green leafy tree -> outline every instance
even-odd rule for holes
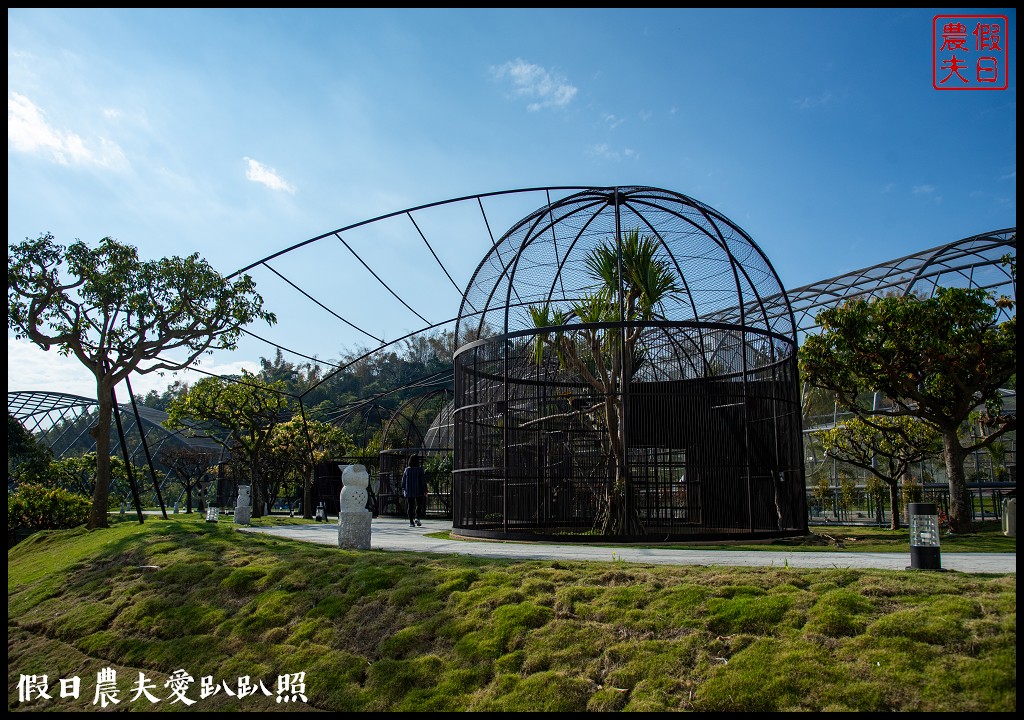
[[[424,462],[424,468],[426,472],[433,499],[447,513],[451,513],[451,493],[454,483],[453,473],[454,463],[454,455],[450,452],[441,453],[428,455]]]
[[[839,493],[838,504],[840,509],[844,515],[848,516],[849,512],[856,506],[857,498],[857,487],[854,478],[845,472],[839,474]]]
[[[169,470],[169,474],[181,485],[186,497],[186,513],[191,513],[193,506],[192,502],[193,492],[200,488],[209,475],[210,469],[217,460],[215,453],[207,449],[185,446],[164,446],[157,453],[156,457]],[[199,511],[204,509],[201,501]]]
[[[434,493],[439,492],[438,488],[442,486],[448,487],[452,487],[454,461],[453,454],[449,452],[445,453],[435,454],[428,455],[424,462],[424,467],[429,479],[434,482]]]
[[[681,290],[674,271],[665,259],[659,257],[657,240],[634,229],[623,234],[620,244],[608,238],[585,257],[585,269],[597,287],[564,309],[546,305],[529,307],[532,322],[541,332],[537,333],[534,348],[536,363],[543,364],[547,354],[554,355],[560,367],[572,371],[595,390],[605,431],[602,435],[611,481],[606,487],[600,524],[604,535],[640,535],[645,531],[632,505],[623,395],[643,359],[637,352],[644,322],[654,318],[664,300]],[[570,330],[563,327],[574,318],[580,323]],[[624,326],[598,327],[599,324],[625,322]]]
[[[9,247],[8,272],[8,326],[20,338],[26,338],[46,351],[55,346],[62,355],[75,356],[92,374],[96,381],[98,408],[97,421],[91,432],[96,442],[97,475],[88,527],[106,527],[110,474],[110,435],[114,387],[133,372],[176,371],[193,365],[201,355],[215,349],[234,349],[242,327],[258,319],[276,323],[276,316],[263,310],[263,298],[255,292],[254,282],[247,274],[228,281],[196,254],[141,262],[136,248],[105,236],[95,248],[78,241],[66,247],[56,243],[51,233]],[[180,360],[167,360],[167,353],[183,353]]]
[[[993,477],[994,480],[1003,482],[1009,480],[1009,472],[1005,465],[1006,457],[1006,448],[1005,444],[1001,442],[991,444],[987,449],[991,460]]]
[[[833,490],[830,477],[826,472],[819,471],[813,484],[812,489],[813,496],[818,503],[822,507],[823,514],[827,514],[828,509],[834,496]]]
[[[922,484],[914,476],[907,474],[902,482],[900,492],[901,509],[906,515],[909,504],[921,502],[923,495],[923,491]],[[909,516],[905,519],[909,523]]]
[[[39,442],[12,414],[8,413],[8,476],[17,480],[37,480],[46,470],[53,458],[52,453],[47,447]]]
[[[276,478],[268,471],[271,439],[278,424],[288,420],[290,413],[290,402],[280,381],[269,383],[244,369],[241,376],[237,381],[214,377],[203,378],[191,386],[187,393],[171,401],[165,426],[172,430],[179,430],[187,436],[203,436],[214,440],[231,453],[234,460],[242,463],[247,467],[252,485],[252,517],[262,517],[264,504],[271,504],[275,494],[271,485]]]
[[[327,460],[344,457],[352,446],[351,438],[342,430],[333,424],[316,420],[306,420],[300,415],[295,415],[289,420],[276,426],[271,434],[269,452],[280,465],[290,469],[297,478],[303,497],[303,516],[308,519],[313,518],[313,491],[317,464]]]
[[[98,464],[95,452],[90,451],[81,455],[65,457],[51,461],[47,468],[45,476],[41,483],[47,486],[64,489],[72,493],[94,498],[97,479]],[[108,510],[132,497],[127,467],[122,457],[112,456],[109,463],[110,473],[108,500]],[[133,464],[132,473],[136,481],[148,474],[148,470]]]
[[[950,496],[949,524],[952,532],[969,532],[973,526],[963,462],[970,452],[990,445],[1007,432],[1015,429],[1015,415],[1004,413],[999,389],[1016,371],[1015,317],[997,323],[997,306],[988,293],[979,289],[943,288],[928,300],[912,296],[849,300],[840,306],[820,312],[816,319],[823,329],[820,335],[807,337],[800,354],[801,375],[812,384],[832,391],[840,405],[864,419],[877,415],[917,417],[941,435]],[[983,434],[964,445],[960,430],[973,411],[984,406]],[[873,390],[883,393],[892,403],[879,411],[863,401],[866,392]]]
[[[802,412],[804,428],[834,422],[836,414],[836,404],[833,395],[827,391],[804,382],[802,389]]]
[[[378,428],[368,440],[362,445],[355,443],[350,453],[353,457],[372,458],[379,457],[383,449],[382,444],[382,438],[383,428]]]
[[[887,497],[890,501],[890,507],[893,514],[898,513],[898,505],[892,503],[891,486],[881,480],[876,475],[872,474],[866,478],[865,485],[865,489],[868,496],[874,501],[876,509],[876,519],[880,526],[882,521],[883,505]],[[899,524],[894,524],[890,527],[897,528]],[[896,497],[898,501],[898,491]]]
[[[188,383],[178,380],[174,380],[162,393],[152,389],[144,396],[136,396],[137,404],[163,411],[166,411],[167,407],[174,398],[188,391]]]
[[[818,431],[814,433],[828,455],[836,459],[867,471],[888,486],[891,515],[891,530],[899,529],[899,499],[898,488],[900,480],[907,475],[911,466],[939,453],[942,447],[940,434],[933,427],[911,416],[854,418],[827,430]]]

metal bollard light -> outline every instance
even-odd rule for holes
[[[935,503],[911,503],[908,507],[910,536],[910,548],[911,564],[908,569],[918,569],[941,570],[938,511]]]

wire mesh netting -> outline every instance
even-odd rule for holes
[[[551,534],[582,538],[615,536],[671,539],[743,534],[766,536],[806,532],[794,328],[784,290],[767,258],[743,231],[713,209],[686,196],[650,187],[589,189],[542,208],[517,223],[483,259],[466,291],[455,335],[464,342],[455,357],[455,472],[453,526],[464,531],[495,535]]]
[[[246,330],[239,351],[297,358],[320,368],[307,387],[293,389],[299,414],[345,427],[357,447],[370,447],[376,434],[387,437],[370,469],[375,484],[398,476],[409,454],[421,454],[438,478],[438,514],[451,514],[458,528],[510,534],[519,531],[583,534],[607,532],[610,496],[619,493],[633,522],[619,529],[704,537],[720,532],[787,533],[801,525],[794,485],[802,483],[795,388],[795,348],[805,334],[818,331],[815,314],[850,297],[933,293],[939,287],[977,287],[1015,298],[1015,277],[1002,257],[1015,254],[1016,228],[988,232],[787,291],[766,257],[745,232],[712,208],[684,195],[655,188],[562,186],[490,192],[423,205],[354,223],[287,247],[234,273],[252,272],[273,303],[280,320],[271,338]],[[9,411],[59,455],[89,451],[95,400],[56,392],[8,393]],[[671,271],[673,289],[643,313],[630,312],[628,268],[609,286],[588,260],[603,247],[621,251],[631,231],[653,242],[653,262]],[[346,374],[362,377],[361,365],[435,333],[446,338],[443,361],[355,397],[339,391]],[[132,422],[156,433],[150,448],[205,440],[169,434],[141,407],[127,418],[125,445],[136,463],[144,459],[143,444],[132,438]],[[412,413],[403,399],[456,385],[457,396]],[[399,308],[409,324],[398,333],[380,323],[385,308]],[[347,344],[354,336],[358,346],[332,361],[331,343]],[[619,303],[618,314],[585,315],[612,301]],[[395,283],[395,274],[414,271],[423,282]],[[448,365],[456,348],[457,378]],[[1003,304],[1000,320],[1015,312]],[[586,376],[603,367],[608,377]]]

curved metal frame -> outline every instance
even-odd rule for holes
[[[59,458],[78,448],[74,454],[95,450],[95,441],[88,432],[92,424],[90,419],[84,427],[79,427],[99,405],[96,399],[64,393],[40,391],[16,391],[8,393],[8,412],[18,420]],[[217,443],[198,437],[189,437],[167,430],[162,424],[167,416],[164,412],[144,406],[137,406],[147,440],[155,454],[162,445],[170,443],[209,451],[220,454],[223,449]],[[118,410],[131,420],[125,426],[126,432],[133,432],[136,425],[131,403],[118,403]],[[129,448],[133,462],[143,451],[139,440]],[[111,450],[116,453],[119,445],[113,444]],[[134,439],[139,439],[136,431]]]
[[[238,270],[229,277],[261,267],[343,322],[379,342],[381,346],[339,365],[284,347],[246,330],[246,334],[269,346],[333,369],[324,379],[375,353],[417,335],[470,318],[477,310],[435,252],[440,246],[431,231],[434,213],[449,208],[467,209],[476,214],[493,253],[499,244],[491,228],[504,224],[496,219],[527,202],[537,206],[534,196],[543,197],[543,208],[530,220],[550,234],[559,266],[546,292],[549,298],[563,291],[568,238],[553,234],[568,222],[556,208],[569,195],[596,190],[586,185],[523,188],[471,195],[421,205],[345,226],[283,249]],[[760,294],[729,306],[728,302],[703,317],[709,328],[716,323],[743,325],[750,313],[790,325],[799,335],[816,330],[814,319],[817,310],[855,295],[872,296],[887,292],[933,292],[936,287],[954,285],[999,289],[1015,297],[1015,283],[999,262],[1002,254],[1016,249],[1016,229],[1010,228],[974,236],[786,292],[781,286],[776,294]],[[272,260],[320,241],[338,241],[426,326],[388,343],[358,328],[270,265]],[[361,229],[388,222],[387,230],[408,231],[410,242],[423,242],[462,300],[458,316],[429,324],[357,255]],[[27,393],[9,393],[9,409],[27,412],[30,406],[48,407],[50,411],[68,413],[80,403],[84,408],[96,402],[83,397],[72,401],[61,393],[34,393],[30,400]],[[727,219],[691,198],[691,207],[702,210],[691,225],[695,233],[732,226]],[[615,188],[597,188],[608,192],[608,198],[637,205],[659,201],[644,200],[634,187],[621,196]],[[675,265],[686,282],[685,291],[691,310],[696,306],[686,270],[688,259],[675,260]],[[356,404],[332,412],[318,408],[318,415],[327,419],[349,412]],[[710,370],[693,363],[686,373],[695,377]],[[505,306],[512,309],[512,293],[521,289],[515,285],[506,293]],[[764,257],[745,234],[743,246]],[[751,282],[740,275],[733,275],[733,281]],[[448,237],[452,225],[441,223]],[[729,263],[744,257],[733,254]],[[523,218],[520,210],[511,219]],[[703,342],[706,336],[697,333],[696,337]],[[296,398],[302,407],[304,394]],[[732,347],[736,347],[737,338],[731,338]],[[474,284],[482,266],[474,273]]]
[[[608,448],[611,429],[595,410],[607,401],[621,406],[629,477],[625,501],[638,516],[646,540],[710,539],[721,536],[775,537],[806,533],[794,325],[783,287],[766,256],[746,233],[717,211],[685,195],[650,187],[590,188],[539,208],[513,226],[480,262],[464,294],[455,336],[465,343],[456,352],[454,529],[464,534],[506,538],[610,539],[594,533],[614,478]],[[681,298],[668,302],[648,321],[584,324],[577,317],[558,327],[533,327],[527,309],[540,305],[567,309],[593,289],[579,269],[591,248],[611,238],[620,247],[623,227],[636,227],[656,241],[658,257],[676,272]],[[627,385],[605,397],[549,357],[538,365],[533,352],[535,338],[541,334],[617,333],[637,331],[646,362]],[[621,270],[618,297],[624,296]]]
[[[876,298],[893,293],[904,295],[918,292],[929,298],[940,287],[971,287],[1016,297],[1015,278],[1002,263],[1002,256],[1016,253],[1016,228],[1009,228],[979,234],[889,261],[796,288],[787,291],[799,332],[803,334],[817,330],[816,314],[820,311],[852,297]],[[1011,310],[1003,308],[1000,320],[1008,319]]]
[[[97,399],[70,394],[41,391],[17,391],[8,393],[8,412],[20,422],[52,451],[57,458],[95,451],[95,440],[90,433],[95,421],[92,417],[98,405]],[[134,465],[142,466],[148,463],[163,473],[163,480],[158,483],[154,476],[153,480],[155,488],[162,488],[175,478],[175,472],[160,461],[160,450],[166,446],[180,446],[205,451],[213,463],[224,459],[224,451],[221,445],[203,437],[189,437],[178,432],[173,432],[162,426],[167,414],[159,410],[131,403],[118,403],[116,411],[127,420],[123,426],[124,443],[113,422],[111,430],[111,453],[124,452]],[[163,505],[158,489],[154,493]],[[139,432],[140,420],[143,433]]]
[[[401,478],[409,456],[414,454],[424,458],[452,452],[452,448],[428,444],[427,437],[430,428],[423,430],[417,423],[416,419],[422,409],[429,408],[431,404],[441,404],[433,414],[435,419],[452,403],[452,391],[448,386],[426,392],[406,400],[392,415],[384,429],[381,442],[378,500],[382,514],[403,515],[405,510],[401,495]],[[450,477],[431,477],[428,472],[429,493],[427,511],[428,515],[449,517],[451,513],[451,499],[452,485]]]

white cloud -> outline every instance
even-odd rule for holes
[[[937,194],[937,187],[929,184],[914,185],[911,189],[912,194],[916,196],[920,196],[921,200],[927,204],[932,205],[940,205],[943,201],[943,196]]]
[[[273,190],[279,190],[294,194],[295,188],[278,175],[276,171],[251,158],[245,157],[247,165],[246,179],[262,184]]]
[[[807,96],[794,102],[800,110],[807,110],[819,107],[827,106],[833,104],[836,100],[835,96],[828,91],[816,96]]]
[[[602,119],[608,124],[609,129],[614,129],[623,123],[625,120],[614,115],[614,114],[609,113],[604,114]]]
[[[579,90],[569,83],[564,76],[554,74],[542,67],[517,58],[491,70],[493,77],[498,80],[508,80],[513,86],[513,96],[531,100],[526,107],[530,111],[537,111],[547,107],[558,108],[568,106]]]
[[[590,147],[588,151],[590,155],[605,159],[616,161],[620,161],[626,159],[638,159],[640,155],[628,147],[621,150],[612,149],[607,143],[601,143]]]
[[[100,138],[88,141],[76,133],[55,128],[48,123],[44,112],[26,97],[11,91],[8,96],[8,145],[18,152],[43,155],[62,165],[84,165],[117,170],[127,169],[128,162],[122,150],[117,144],[105,138]]]
[[[8,392],[23,391],[41,391],[60,392],[87,397],[94,397],[96,393],[95,382],[90,372],[75,358],[60,356],[56,349],[45,351],[26,341],[20,341],[8,336]]]

